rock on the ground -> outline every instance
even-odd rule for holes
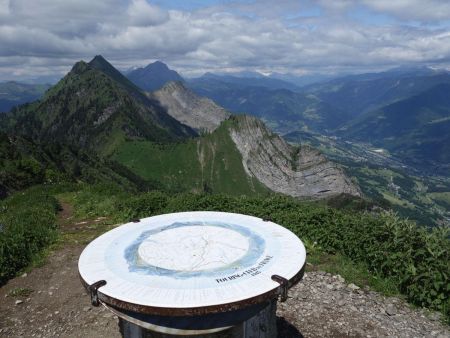
[[[397,311],[394,305],[392,304],[388,304],[386,307],[385,311],[389,316],[393,316],[397,314]]]
[[[375,292],[361,289],[356,292],[346,285],[342,278],[318,271],[319,272],[308,272],[307,277],[298,284],[289,290],[288,300],[284,303],[279,303],[277,314],[281,319],[281,330],[291,327],[290,333],[284,337],[402,337],[406,338],[421,337],[443,337],[450,338],[449,327],[428,318],[421,309],[414,309],[405,302],[397,298],[387,298]],[[335,285],[331,290],[327,285]],[[293,326],[297,332],[291,330]]]
[[[361,288],[352,283],[350,283],[349,285],[348,283],[348,288],[349,288],[354,291],[358,290]]]

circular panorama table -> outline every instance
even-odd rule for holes
[[[188,335],[217,332],[243,322],[255,316],[265,308],[276,303],[277,297],[286,298],[287,289],[302,279],[306,256],[304,245],[296,235],[280,225],[254,217],[238,214],[219,212],[183,212],[150,217],[122,225],[102,235],[90,243],[81,254],[78,265],[81,281],[90,293],[93,306],[102,303],[124,320],[135,324],[148,330],[170,334]]]

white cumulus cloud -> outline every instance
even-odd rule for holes
[[[199,73],[206,71],[240,69],[301,73],[306,72],[324,72],[354,69],[361,70],[418,63],[448,66],[450,58],[450,13],[448,1],[393,0],[361,1],[352,0],[314,1],[281,0],[274,8],[270,0],[226,2],[189,11],[158,6],[150,1],[142,0],[117,1],[113,0],[0,0],[0,80],[25,78],[44,74],[63,74],[79,59],[89,59],[97,54],[102,54],[116,66],[126,68],[158,59],[168,62],[171,67],[186,73]],[[387,22],[375,20],[379,14],[392,18]],[[364,15],[357,16],[362,7]],[[366,20],[373,12],[374,18]]]

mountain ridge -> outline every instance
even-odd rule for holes
[[[128,138],[143,138],[163,142],[177,140],[197,135],[193,130],[174,119],[156,102],[149,99],[138,89],[105,60],[97,56],[92,64],[81,61],[75,64],[72,69],[58,84],[51,88],[41,100],[27,105],[8,115],[9,120],[7,124],[15,133],[26,135],[43,142],[48,141],[58,141],[92,149],[104,154],[111,152],[117,142],[122,142]]]
[[[54,184],[64,182],[84,182],[89,184],[96,183],[113,183],[125,189],[145,190],[157,187],[156,183],[147,181],[135,175],[124,166],[117,162],[101,158],[88,151],[56,143],[37,143],[23,137],[10,135],[0,132],[0,199],[4,198],[10,194],[37,184]]]
[[[160,89],[152,93],[148,93],[148,96],[158,100],[171,116],[183,123],[200,132],[204,131],[208,132],[212,132],[219,126],[221,122],[230,117],[231,114],[208,98],[200,97],[195,94],[189,89],[184,86],[182,82],[169,82]]]
[[[252,87],[259,87],[273,90],[280,89],[287,89],[295,92],[301,88],[290,82],[280,79],[267,76],[257,73],[246,73],[245,72],[246,76],[239,76],[232,73],[219,74],[209,73],[209,72],[197,78],[192,78],[187,81],[190,85],[195,86],[196,83],[203,83],[207,82],[212,81],[220,82],[236,86],[239,88]]]
[[[436,169],[442,166],[444,167],[438,171],[445,172],[450,166],[450,123],[450,83],[441,83],[418,94],[385,106],[380,109],[364,114],[340,131],[349,137],[370,142],[377,146],[390,150],[410,163],[423,168]]]
[[[440,83],[450,83],[450,73],[446,72],[432,72],[431,70],[426,72],[412,73],[406,71],[356,75],[332,80],[324,83],[312,85],[303,89],[308,93],[314,94],[322,100],[337,108],[348,112],[350,117],[354,118],[360,115],[418,94]]]

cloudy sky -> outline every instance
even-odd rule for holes
[[[234,71],[249,70],[302,74],[374,71],[402,65],[425,65],[450,68],[450,0],[320,0],[314,1],[292,0],[229,1],[221,0],[0,0],[0,80],[21,80],[50,75],[63,75],[80,59],[88,60],[100,53],[121,70],[134,66],[142,66],[158,58],[188,77],[208,71]]]

